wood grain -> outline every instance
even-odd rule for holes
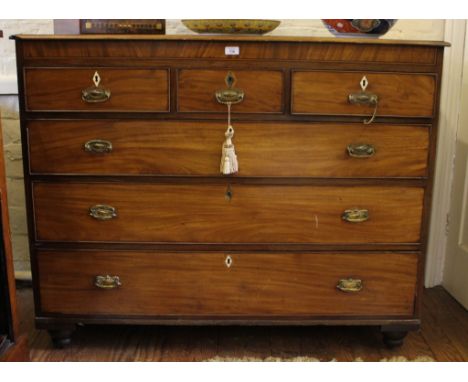
[[[351,315],[411,315],[413,310],[417,254],[400,255],[396,254],[274,254],[262,253],[230,254],[233,262],[229,269],[225,264],[226,255],[222,253],[156,253],[120,252],[63,252],[38,252],[41,302],[41,309],[44,313],[134,315],[283,315],[323,315],[328,314]],[[120,288],[113,290],[100,290],[93,285],[95,276],[102,274],[118,275],[123,283]],[[338,280],[349,277],[362,278],[364,287],[362,291],[354,294],[341,292],[336,287]]]
[[[403,74],[385,73],[349,72],[297,71],[292,74],[292,112],[296,114],[330,114],[361,115],[370,116],[373,112],[373,106],[351,104],[348,100],[348,94],[358,93],[361,89],[360,82],[365,75],[369,82],[367,91],[378,95],[378,109],[377,116],[431,117],[434,113],[435,77],[431,75]]]
[[[438,326],[437,330],[424,333],[424,337],[429,344],[434,347],[438,356],[446,358],[447,361],[461,360],[468,361],[468,322],[467,316],[468,312],[459,302],[452,297],[447,295],[449,294],[440,287],[435,289],[433,293],[425,295],[423,301],[423,310],[427,312],[428,318],[425,323],[424,327],[428,328],[434,325]],[[439,309],[433,309],[436,305]],[[439,342],[442,346],[436,346]]]
[[[327,256],[371,255],[385,264],[387,252],[406,257],[405,250],[425,250],[434,165],[443,43],[264,37],[201,36],[67,37],[21,37],[17,38],[19,91],[34,284],[38,292],[43,282],[38,269],[40,253],[63,254],[90,253],[104,263],[106,254],[145,253],[152,262],[158,254],[186,255],[191,250],[203,256],[227,253],[278,256],[287,253],[286,259],[274,260],[275,272],[282,273],[281,264],[300,252],[316,250]],[[49,102],[48,109],[28,109],[28,72],[43,70],[85,71],[94,69],[125,72],[124,93],[134,109],[126,110],[124,101],[114,109],[55,108],[65,97]],[[385,325],[412,329],[420,324],[420,292],[413,293],[417,300],[406,316],[369,314],[365,316],[332,314],[325,316],[292,315],[284,319],[266,314],[261,318],[240,313],[232,320],[222,315],[166,318],[127,316],[124,311],[117,317],[98,314],[81,318],[88,324],[224,324]],[[239,125],[234,140],[241,164],[239,176],[224,178],[217,174],[226,110],[213,102],[213,92],[223,86],[226,71],[233,70],[239,78],[236,86],[247,90],[244,104],[235,106],[235,126]],[[175,346],[165,350],[163,338],[153,350],[146,341],[141,358],[177,359],[177,349],[185,346],[181,358],[198,359],[213,352],[213,343],[200,338],[185,345],[180,336],[168,341]],[[370,79],[369,91],[377,91],[380,98],[377,123],[367,126],[360,124],[372,112],[368,108],[347,104],[348,93],[359,91],[359,81],[364,74]],[[36,324],[55,331],[80,323],[75,316],[37,313]],[[80,147],[88,139],[112,139],[115,149],[111,155],[86,157]],[[162,91],[159,83],[134,86],[127,73],[134,71],[164,72],[167,87]],[[348,143],[375,143],[376,155],[368,160],[354,160],[345,156]],[[109,221],[96,221],[88,215],[89,207],[100,202],[116,206],[119,217]],[[342,210],[355,207],[370,209],[370,220],[362,224],[348,224],[341,220]],[[299,342],[301,348],[323,348],[322,355],[331,350],[340,333],[333,330],[313,344],[305,339]],[[116,340],[111,329],[98,333],[113,339],[114,359],[127,359],[128,355],[122,341]],[[307,285],[292,282],[309,274],[309,268],[298,269],[296,262],[286,284],[303,291]],[[421,289],[424,261],[422,252],[411,280]],[[242,351],[251,340],[248,336],[237,342],[221,335],[218,340]],[[260,354],[270,346],[265,336],[248,354]],[[410,351],[429,352],[426,340],[414,342]],[[141,88],[145,99],[159,99],[143,107],[134,95]],[[300,87],[302,107],[297,97],[295,75],[307,76]],[[239,46],[239,56],[225,56],[225,46]],[[326,274],[348,262],[334,256],[338,263],[328,266]],[[52,93],[50,83],[43,82],[35,91]],[[189,111],[183,111],[182,89],[187,94]],[[336,353],[346,359],[353,357],[342,349]],[[65,256],[67,262],[78,261],[81,257]],[[310,83],[312,73],[324,75]],[[36,293],[37,308],[41,306],[40,293]],[[139,343],[132,340],[129,349],[136,349]],[[233,198],[225,198],[230,184]],[[245,298],[251,296],[247,287],[241,295]],[[356,138],[373,142],[347,142]],[[348,339],[342,343],[347,347],[353,342]],[[449,344],[440,355],[448,354]],[[436,332],[433,340],[444,336]],[[195,354],[199,346],[207,349]]]
[[[139,120],[121,121],[72,121],[40,121],[27,122],[30,156],[30,172],[36,174],[165,175],[188,175],[211,176],[218,175],[224,129],[220,122],[144,121]],[[429,131],[427,126],[342,124],[322,123],[250,123],[240,122],[235,124],[235,145],[240,164],[239,175],[253,177],[409,177],[426,176]],[[372,157],[364,159],[350,157],[346,149],[348,144],[365,143],[375,146],[376,154]],[[83,149],[84,143],[94,139],[103,139],[112,142],[113,152],[106,154],[92,154]]]
[[[169,86],[168,71],[163,69],[129,69],[90,67],[92,68],[25,68],[25,93],[26,109],[34,111],[96,111],[100,112],[107,111],[152,111],[165,112],[169,111]],[[100,86],[111,91],[111,96],[108,101],[100,103],[87,103],[82,100],[82,90],[94,86],[93,77],[97,70],[101,78]]]
[[[181,58],[194,59],[230,59],[225,54],[225,47],[234,44],[241,49],[236,59],[245,60],[253,59],[258,60],[292,60],[313,62],[372,63],[378,62],[387,63],[419,64],[434,65],[437,45],[426,41],[419,43],[403,40],[399,43],[382,40],[361,40],[353,43],[353,39],[347,39],[345,44],[342,39],[324,39],[292,37],[288,38],[269,37],[265,36],[258,39],[232,36],[216,37],[196,36],[192,35],[187,38],[177,36],[171,39],[169,35],[162,39],[145,39],[141,37],[128,39],[117,36],[107,36],[110,38],[98,38],[101,36],[82,36],[78,39],[57,38],[21,40],[23,46],[22,51],[25,58],[86,58],[96,57],[103,58],[166,58],[177,59]]]
[[[462,320],[457,316],[456,312],[463,307],[456,302],[452,297],[446,298],[439,289],[437,292],[430,295],[423,302],[423,308],[426,312],[425,319],[421,325],[424,332],[423,336],[425,340],[432,348],[437,358],[445,362],[459,362],[467,359],[468,351],[462,344],[467,343],[468,337],[466,318]],[[438,305],[438,311],[429,308],[435,305]]]
[[[282,357],[286,359],[299,356],[315,357],[322,361],[338,360],[343,361],[359,357],[364,361],[372,361],[399,356],[412,360],[421,356],[430,357],[437,361],[444,361],[457,359],[467,362],[468,358],[462,355],[468,353],[468,343],[458,322],[468,322],[468,312],[459,304],[441,287],[423,290],[422,322],[428,322],[419,331],[411,332],[402,347],[397,349],[383,349],[381,345],[381,335],[378,328],[362,326],[268,327],[261,331],[259,327],[207,326],[186,328],[178,326],[174,327],[102,325],[88,325],[78,328],[70,348],[66,350],[53,349],[47,331],[34,329],[34,307],[31,289],[19,289],[18,294],[21,322],[21,331],[29,333],[32,361],[116,361],[120,360],[133,361],[202,361],[216,356],[241,358],[254,355],[262,359],[272,356]],[[435,330],[443,335],[433,336],[427,343],[428,334]],[[443,346],[451,356],[447,357],[440,350]],[[434,314],[434,320],[426,320],[427,314]],[[448,313],[447,306],[451,306]]]
[[[26,362],[30,361],[29,349],[28,344],[28,339],[26,335],[19,335],[15,343],[8,347],[4,352],[0,352],[0,362]]]
[[[283,99],[283,73],[280,71],[231,70],[236,79],[234,87],[243,90],[245,94],[244,100],[240,103],[232,106],[232,113],[244,112],[257,113],[278,113],[284,110]],[[226,113],[227,109],[225,105],[219,104],[215,98],[215,91],[228,88],[225,82],[229,69],[225,70],[181,70],[178,74],[178,85],[177,89],[178,101],[178,111],[183,112],[219,112]]]
[[[34,197],[37,240],[51,241],[85,241],[152,242],[239,243],[405,243],[418,242],[421,221],[423,189],[414,187],[330,187],[266,185],[231,185],[232,199],[226,197],[228,182],[221,184],[189,185],[155,184],[139,184],[135,193],[136,184],[76,183],[34,183]],[[89,217],[89,207],[98,204],[107,204],[117,209],[118,217],[104,222]],[[343,211],[352,208],[367,208],[371,218],[365,223],[347,223],[341,217]]]

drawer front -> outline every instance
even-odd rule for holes
[[[137,252],[56,252],[38,251],[38,267],[41,308],[43,313],[82,314],[172,316],[179,315],[202,316],[212,315],[237,316],[287,315],[322,316],[344,315],[351,316],[379,315],[410,316],[413,312],[418,258],[416,254],[371,253],[367,254],[263,253],[159,253]],[[110,278],[97,280],[96,276],[111,276]]]
[[[244,100],[240,103],[233,106],[232,109],[233,113],[241,112],[244,113],[278,113],[282,112],[284,108],[283,103],[283,71],[258,71],[236,70],[231,72],[235,75],[235,82],[232,88],[241,89],[244,93]],[[219,103],[215,97],[215,91],[227,88],[225,80],[229,70],[180,70],[178,73],[178,111],[183,112],[222,112],[226,113],[227,107]]]
[[[239,243],[419,243],[424,190],[418,187],[378,186],[332,187],[325,186],[257,185],[224,184],[178,184],[46,183],[38,182],[33,185],[36,231],[36,239],[46,241],[127,242]],[[361,214],[349,212],[356,208],[362,210]],[[352,222],[343,220],[342,216],[347,211],[346,218]],[[369,211],[367,221],[363,210]]]
[[[123,174],[189,175],[210,176],[218,175],[221,156],[221,147],[224,137],[224,128],[217,122],[145,121],[41,121],[27,122],[30,154],[30,168],[32,173],[71,174],[95,174],[100,175]],[[424,126],[311,123],[239,123],[235,125],[234,142],[240,165],[239,176],[296,177],[417,177],[426,176],[429,128]],[[87,142],[94,146],[84,149]],[[361,147],[372,149],[370,153]],[[106,146],[102,148],[102,140]]]
[[[32,111],[124,111],[169,112],[169,83],[168,70],[162,69],[127,69],[93,68],[87,69],[69,68],[65,69],[59,68],[25,68],[25,89],[26,109]],[[90,94],[99,89],[95,95]],[[96,72],[100,77],[95,77]],[[85,97],[83,91],[87,92]]]
[[[365,75],[369,83],[365,90],[378,96],[377,116],[426,117],[432,117],[434,112],[435,90],[435,76],[431,75],[348,72],[327,72],[313,71],[301,72],[293,72],[292,79],[292,113],[297,114],[353,115],[371,116],[375,106],[354,104],[350,103],[348,99],[350,94],[360,93],[361,89],[360,82]]]

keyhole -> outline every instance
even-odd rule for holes
[[[228,185],[225,193],[225,198],[227,201],[231,201],[231,200],[233,196],[232,190],[230,185]]]
[[[227,256],[225,260],[225,263],[228,268],[230,268],[233,262],[232,258],[229,256]]]
[[[369,83],[367,77],[365,76],[364,75],[360,82],[360,83],[361,88],[364,92],[368,86]]]

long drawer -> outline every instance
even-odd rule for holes
[[[25,95],[26,109],[32,111],[91,111],[95,112],[120,111],[169,112],[169,75],[167,69],[102,68],[25,68]]]
[[[345,72],[306,71],[297,71],[292,74],[292,114],[353,115],[361,115],[368,116],[373,113],[374,105],[352,104],[349,100],[349,95],[361,93],[361,82],[365,76],[368,84],[363,83],[366,91],[378,96],[377,116],[422,117],[432,117],[434,112],[436,79],[434,75],[421,74]]]
[[[125,174],[218,176],[225,125],[219,122],[147,121],[138,120],[110,121],[38,120],[27,122],[30,157],[30,172],[36,174],[73,174],[120,175]],[[290,123],[266,122],[252,123],[240,122],[235,124],[236,131],[234,141],[240,165],[239,176],[297,177],[426,177],[429,127],[417,125],[367,125],[356,123]]]
[[[372,315],[409,316],[413,313],[418,258],[417,254],[370,253],[365,254],[263,253],[171,253],[78,251],[60,252],[39,251],[37,257],[41,307],[41,312],[80,315],[92,315],[97,314],[133,316],[137,315],[166,316],[182,315],[197,316],[211,315],[236,316],[267,316],[276,315],[331,316],[335,315],[358,316]]]
[[[45,241],[124,242],[238,243],[418,243],[420,239],[420,229],[424,189],[417,187],[389,186],[356,186],[264,185],[230,184],[227,180],[221,183],[208,184],[80,183],[54,183],[38,182],[33,184],[33,195],[35,210],[36,239]]]

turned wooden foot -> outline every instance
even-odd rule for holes
[[[420,326],[419,322],[414,323],[410,323],[398,325],[389,325],[381,326],[381,330],[383,337],[383,342],[390,348],[398,347],[403,345],[404,339],[409,331],[419,330]]]
[[[397,330],[393,331],[383,331],[383,341],[389,348],[393,348],[402,346],[405,338],[408,332],[409,331],[400,330]]]
[[[74,325],[73,327],[59,328],[50,329],[48,330],[49,334],[51,337],[53,345],[55,348],[62,349],[70,345],[71,343],[71,338],[73,333],[75,329]]]

